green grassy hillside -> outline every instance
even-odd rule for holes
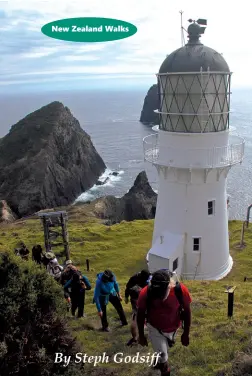
[[[209,376],[252,375],[251,370],[246,372],[245,366],[251,369],[249,354],[251,346],[252,322],[252,301],[251,282],[243,282],[244,276],[252,277],[252,224],[245,234],[246,247],[242,250],[235,248],[240,239],[241,223],[233,220],[230,224],[230,237],[231,253],[234,260],[234,268],[228,277],[218,282],[190,281],[186,282],[192,296],[192,317],[191,342],[188,348],[181,347],[180,332],[176,344],[170,353],[170,362],[172,369],[172,375],[183,376]],[[110,227],[98,223],[95,219],[91,220],[77,210],[70,217],[68,225],[71,254],[71,258],[88,277],[94,287],[97,273],[108,267],[115,272],[123,294],[125,285],[130,275],[145,266],[145,257],[151,243],[153,225],[153,221],[142,221],[126,222]],[[69,325],[83,348],[83,353],[90,355],[98,355],[104,352],[111,356],[118,352],[122,352],[126,355],[131,354],[152,352],[151,345],[145,350],[139,346],[129,349],[124,345],[130,337],[129,327],[118,328],[119,323],[113,308],[109,306],[108,313],[111,333],[104,333],[99,331],[100,323],[95,307],[92,303],[93,291],[87,292],[86,310],[87,318],[79,320],[73,320],[69,315]],[[1,225],[0,230],[0,251],[5,250],[13,251],[19,241],[24,241],[30,250],[35,243],[43,244],[43,237],[42,226],[38,220],[28,220],[9,225]],[[112,370],[114,375],[126,376],[147,375],[158,374],[151,371],[147,365],[125,364],[116,364],[112,362],[103,366]],[[229,285],[236,285],[234,311],[234,315],[232,319],[227,318],[227,296],[224,289]],[[101,368],[86,365],[90,375],[102,374]],[[90,261],[91,272],[85,272],[86,266],[85,261],[88,257]],[[123,303],[130,322],[130,305]]]

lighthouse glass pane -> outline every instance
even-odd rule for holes
[[[194,133],[209,132],[215,132],[222,131],[228,128],[230,80],[230,74],[219,74],[207,72],[202,73],[188,74],[168,74],[159,76],[160,118],[160,129],[172,132],[190,132]]]

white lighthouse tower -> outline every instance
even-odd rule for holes
[[[166,57],[157,75],[160,106],[158,111],[160,119],[158,132],[144,138],[144,155],[146,160],[156,166],[159,178],[158,195],[152,246],[147,256],[150,272],[166,267],[186,279],[218,280],[228,274],[234,264],[229,252],[228,223],[226,181],[230,168],[242,161],[244,153],[244,140],[237,136],[231,136],[229,132],[230,86],[231,74],[228,65],[220,53],[200,43],[200,37],[204,30],[199,24],[200,20],[196,21],[188,20],[192,22],[188,28],[188,43]]]

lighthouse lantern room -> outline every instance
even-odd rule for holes
[[[221,54],[201,43],[200,38],[204,30],[197,21],[192,21],[188,28],[188,43],[166,57],[157,75],[160,107],[157,111],[160,119],[158,132],[143,138],[145,160],[156,166],[159,178],[157,204],[154,227],[152,246],[147,256],[149,268],[151,272],[161,268],[167,268],[186,279],[218,280],[228,274],[232,267],[233,262],[229,252],[228,219],[226,185],[227,176],[231,167],[241,162],[244,154],[244,139],[229,134],[230,86],[231,74],[228,65]]]

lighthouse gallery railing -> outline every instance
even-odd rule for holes
[[[168,166],[182,168],[206,168],[223,167],[238,164],[243,160],[245,142],[243,138],[236,136],[230,136],[228,145],[223,147],[203,148],[198,148],[190,149],[167,147],[166,152],[166,157],[161,158],[159,151],[158,134],[152,134],[143,138],[144,154],[144,159],[151,163],[162,166]]]

